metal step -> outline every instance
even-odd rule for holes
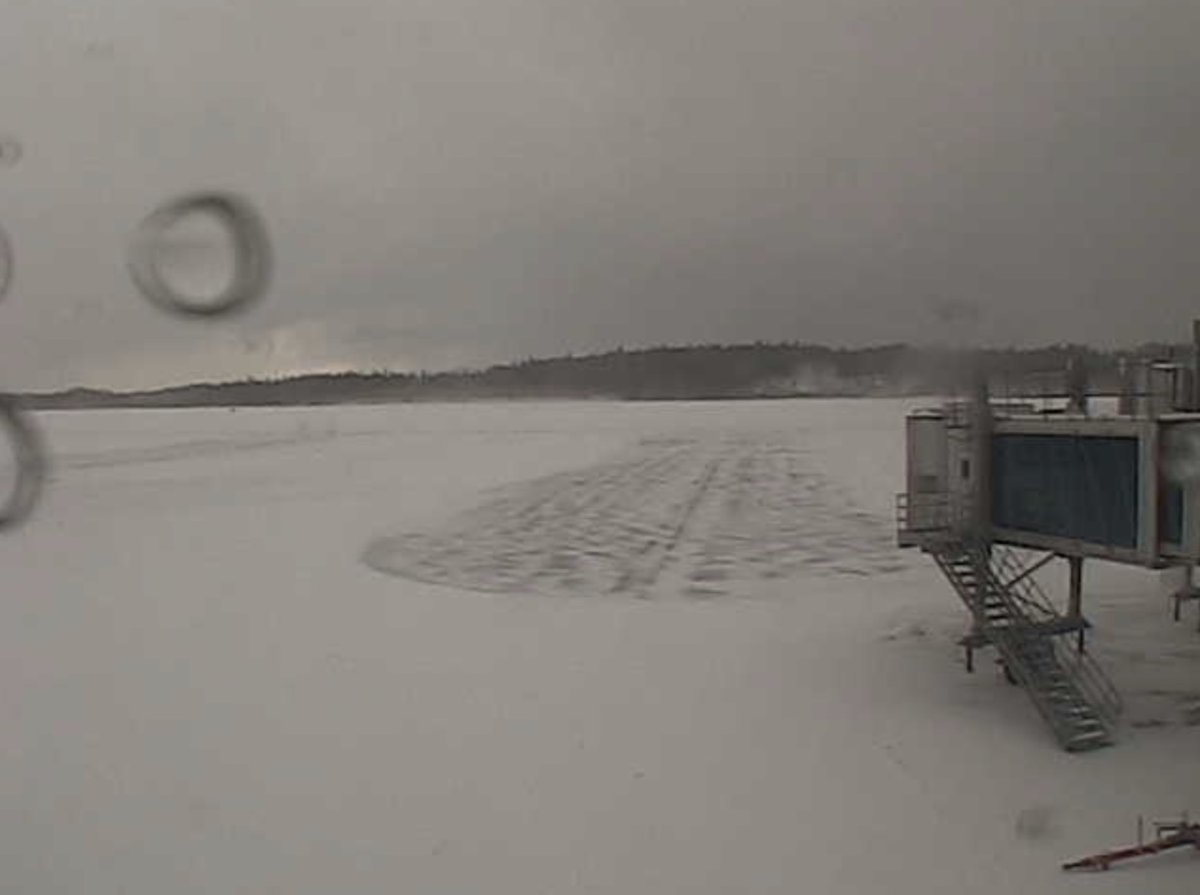
[[[1014,680],[1022,686],[1053,731],[1060,744],[1069,751],[1083,751],[1111,743],[1113,718],[1091,701],[1089,695],[1099,684],[1101,697],[1116,693],[1097,668],[1089,668],[1089,674],[1099,679],[1086,682],[1081,678],[1082,659],[1073,670],[1061,662],[1054,638],[1083,626],[1057,614],[1026,572],[1015,571],[1012,555],[983,554],[982,549],[968,544],[948,542],[933,557],[976,620],[978,632],[963,643],[991,642],[997,649]],[[1013,590],[1020,581],[1020,594]]]
[[[1058,660],[1050,636],[1028,632],[1015,632],[999,641],[997,645],[1014,675],[1024,686],[1035,704],[1049,723],[1063,747],[1073,751],[1105,745],[1111,742],[1111,733],[1097,709],[1085,698],[1076,682]]]

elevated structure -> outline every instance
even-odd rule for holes
[[[899,544],[929,553],[971,614],[971,630],[961,641],[970,670],[975,649],[995,647],[1010,681],[1023,687],[1064,748],[1075,752],[1111,743],[1122,704],[1116,690],[1086,651],[1082,587],[1084,559],[1095,558],[1159,569],[1177,565],[1186,570],[1186,583],[1175,596],[1176,618],[1181,603],[1198,595],[1190,576],[1200,554],[1200,404],[1195,366],[1155,363],[1125,373],[1114,413],[1092,414],[1081,366],[1069,372],[1059,402],[1053,408],[1028,401],[993,401],[982,379],[971,398],[910,414],[907,420],[907,488],[897,499]],[[1053,605],[1035,579],[1036,574],[1058,557],[1068,561],[1070,594],[1063,610]],[[1197,355],[1200,359],[1200,324],[1196,329]]]

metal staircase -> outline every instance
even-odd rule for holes
[[[1023,687],[1066,751],[1082,751],[1110,744],[1121,709],[1119,693],[1094,660],[1081,647],[1076,651],[1062,641],[1063,635],[1080,630],[1087,622],[1061,616],[1031,575],[1051,555],[1031,566],[1024,566],[1014,551],[949,537],[927,541],[922,547],[929,552],[972,614],[975,632],[968,640],[977,645],[991,644],[998,650],[1011,681]]]

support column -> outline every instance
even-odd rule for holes
[[[1083,556],[1070,556],[1068,559],[1070,576],[1068,614],[1072,620],[1082,621],[1082,594]],[[1085,631],[1081,626],[1078,632],[1077,646],[1078,652],[1083,653],[1085,644]]]
[[[979,543],[991,545],[991,461],[993,421],[987,375],[980,369],[977,374],[973,404],[972,437],[973,472],[971,486],[972,515],[971,519],[972,533]]]
[[[1194,563],[1190,562],[1187,567],[1185,586],[1188,593],[1194,598],[1197,592],[1194,583],[1194,571],[1195,567]],[[1197,631],[1200,632],[1200,616],[1198,616]]]
[[[973,632],[982,632],[978,620],[986,611],[992,553],[989,492],[992,418],[988,374],[980,365],[974,372],[970,435],[972,440],[970,453],[972,470],[969,496],[970,504],[970,539],[975,546],[974,569],[976,583],[975,604],[973,615]],[[974,671],[973,650],[968,650],[968,671]]]
[[[1173,620],[1177,622],[1181,619],[1182,602],[1198,598],[1194,583],[1194,565],[1189,562],[1183,569],[1183,576],[1179,588],[1172,594],[1173,608]]]
[[[1068,361],[1067,374],[1067,386],[1068,398],[1067,413],[1088,416],[1088,385],[1086,368],[1081,355],[1072,355]]]
[[[1188,408],[1193,411],[1200,411],[1200,320],[1193,320],[1192,370],[1190,403]]]
[[[990,565],[990,544],[980,544],[974,553],[973,566],[973,572],[976,582],[973,596],[974,604],[972,611],[971,637],[981,636],[984,632],[979,620],[986,611],[986,605]],[[967,672],[974,672],[974,648],[969,642],[966,649]]]

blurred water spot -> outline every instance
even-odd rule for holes
[[[1054,808],[1042,805],[1036,805],[1025,808],[1018,813],[1015,826],[1018,838],[1028,841],[1035,841],[1054,837],[1058,835],[1058,827]]]
[[[0,298],[4,297],[11,285],[13,269],[13,256],[10,242],[5,230],[0,226]]]
[[[20,524],[31,512],[39,495],[46,467],[46,460],[40,439],[31,422],[21,413],[15,400],[7,396],[0,396],[0,530]]]
[[[21,472],[15,444],[6,432],[0,440],[0,515],[4,514],[2,509],[8,506],[17,490]]]
[[[236,252],[233,237],[225,223],[210,210],[201,209],[188,212],[156,234],[150,247],[155,268],[165,284],[182,304],[201,306],[209,305],[221,299],[235,279]]]
[[[6,135],[0,135],[0,166],[5,166],[10,167],[16,165],[21,159],[23,152],[21,143],[14,137]]]
[[[147,298],[164,309],[191,316],[212,316],[237,310],[265,294],[271,269],[270,246],[265,226],[253,206],[243,198],[229,193],[197,193],[173,200],[159,207],[142,222],[130,249],[129,266],[134,282]]]
[[[1163,441],[1164,473],[1169,480],[1177,484],[1183,484],[1200,480],[1200,426],[1192,424],[1168,426]]]

